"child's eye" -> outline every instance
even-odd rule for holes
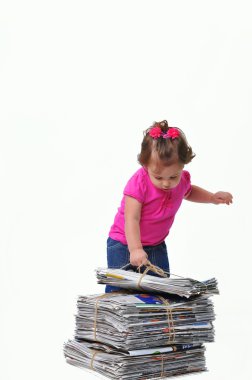
[[[161,177],[155,177],[155,179],[160,180],[161,180]]]

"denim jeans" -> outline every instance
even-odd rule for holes
[[[108,237],[107,242],[107,263],[109,268],[120,268],[130,263],[130,253],[127,246],[118,241]],[[159,267],[165,271],[169,272],[170,271],[169,267],[169,263],[166,245],[164,241],[162,243],[156,246],[143,246],[144,251],[148,254],[148,260],[154,265]],[[108,293],[114,291],[121,290],[121,288],[113,286],[106,285],[105,292]],[[146,274],[157,276],[154,272],[150,271]],[[141,268],[142,273],[144,270],[144,268]]]

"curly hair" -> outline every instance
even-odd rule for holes
[[[152,154],[154,153],[160,161],[164,166],[168,166],[172,164],[178,160],[183,164],[188,164],[195,156],[192,149],[188,143],[185,135],[181,129],[177,128],[175,129],[179,131],[179,136],[173,139],[171,138],[164,138],[161,136],[157,138],[153,138],[149,133],[153,127],[159,127],[163,133],[167,133],[172,127],[168,127],[168,121],[164,120],[160,122],[154,122],[153,125],[144,131],[144,136],[143,140],[141,144],[141,151],[137,157],[139,163],[143,166],[147,166],[150,160]]]

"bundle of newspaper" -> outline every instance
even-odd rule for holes
[[[77,303],[78,307],[78,313],[76,317],[76,326],[75,337],[77,341],[86,340],[100,342],[129,353],[142,349],[177,344],[201,344],[205,342],[212,342],[214,339],[214,330],[212,322],[215,318],[211,296],[207,294],[197,296],[187,299],[176,296],[163,297],[151,294],[138,294],[124,292],[118,293],[114,292],[100,295],[80,296]]]
[[[217,286],[217,280],[214,278],[201,282],[190,278],[185,278],[178,276],[176,278],[166,277],[163,278],[151,275],[138,273],[133,271],[128,271],[123,269],[101,268],[97,268],[96,273],[98,283],[110,285],[128,289],[136,289],[141,291],[174,294],[188,298],[192,296],[205,293],[214,294],[218,294],[219,292]]]
[[[85,342],[78,342],[74,340],[69,340],[64,347],[64,354],[68,363],[76,366],[94,370],[103,375],[111,379],[122,380],[135,380],[157,378],[162,378],[170,376],[202,371],[206,371],[205,362],[205,357],[204,353],[205,349],[202,345],[195,346],[191,345],[178,347],[176,346],[164,348],[158,348],[154,354],[150,354],[142,353],[142,355],[132,356],[128,353],[116,350],[106,345],[84,341]]]

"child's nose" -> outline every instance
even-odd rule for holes
[[[170,186],[170,181],[164,181],[163,184],[164,189],[165,188],[169,188]]]

